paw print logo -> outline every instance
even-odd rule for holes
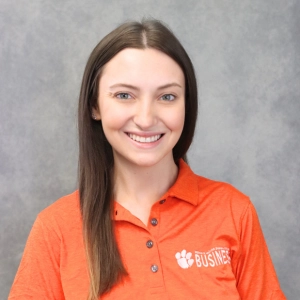
[[[186,250],[182,250],[181,252],[177,252],[175,255],[178,264],[181,268],[186,269],[192,266],[194,262],[194,259],[191,259],[192,255],[191,251],[190,253],[189,251],[188,254]]]

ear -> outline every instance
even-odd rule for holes
[[[91,114],[93,115],[91,115],[92,119],[93,119],[97,121],[101,120],[101,116],[100,111],[98,107],[93,107],[92,110]]]

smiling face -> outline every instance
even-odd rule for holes
[[[105,136],[112,147],[115,163],[128,163],[141,166],[151,166],[159,163],[174,164],[172,150],[179,139],[184,125],[185,109],[185,80],[183,72],[177,63],[171,58],[162,52],[151,48],[139,49],[128,48],[121,51],[107,63],[102,71],[99,84],[98,107],[94,108],[93,112],[97,119],[101,120]]]

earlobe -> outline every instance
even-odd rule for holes
[[[92,117],[94,120],[98,120],[97,119],[96,115],[92,112]]]
[[[99,112],[96,108],[92,108],[92,112],[91,115],[92,119],[97,121],[101,119],[101,117]]]

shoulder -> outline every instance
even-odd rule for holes
[[[194,174],[197,178],[198,187],[199,189],[199,193],[204,196],[205,195],[215,195],[222,196],[222,198],[230,198],[234,198],[243,200],[247,202],[249,201],[249,197],[232,185],[228,183],[214,180],[198,175]]]
[[[206,204],[210,206],[224,207],[224,208],[229,206],[236,209],[245,209],[245,207],[249,205],[250,201],[248,196],[243,193],[230,184],[223,182],[214,180],[195,174],[191,168],[185,162],[181,160],[179,164],[180,169],[178,178],[176,183],[172,189],[172,194],[174,194],[180,198],[185,200],[196,205],[202,204],[200,205]]]
[[[54,202],[54,203],[47,207],[39,213],[36,222],[41,223],[45,227],[61,231],[65,228],[65,230],[69,230],[75,226],[78,227],[81,223],[81,214],[80,209],[79,194],[78,189],[72,193],[68,195],[62,197]]]
[[[204,176],[194,175],[197,177],[198,189],[198,196],[199,194],[198,202],[199,204],[204,203],[220,208],[220,210],[225,209],[230,210],[233,214],[237,214],[241,217],[247,211],[252,204],[249,197],[229,183],[214,180],[203,177]]]
[[[44,219],[53,218],[51,217],[62,218],[68,218],[71,216],[76,215],[81,212],[80,211],[79,194],[78,190],[77,190],[72,193],[68,195],[64,196],[57,200],[52,204],[39,213],[39,217]]]

